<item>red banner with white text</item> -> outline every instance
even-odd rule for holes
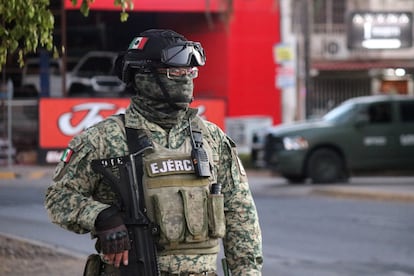
[[[129,104],[130,100],[126,99],[93,98],[77,99],[59,99],[46,98],[40,99],[39,106],[39,145],[41,156],[38,162],[45,163],[55,163],[60,156],[63,149],[66,148],[71,138],[96,123],[113,114],[124,113]],[[224,100],[218,99],[200,99],[193,102],[191,106],[199,109],[199,115],[208,120],[216,124],[223,129],[224,125],[225,109],[225,104]]]

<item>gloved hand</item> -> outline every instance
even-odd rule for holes
[[[111,254],[120,253],[126,250],[130,250],[130,244],[127,229],[123,224],[116,227],[101,231],[97,231],[96,233],[100,242],[102,253],[107,254]]]
[[[105,257],[105,261],[118,267],[122,259],[127,266],[128,258],[128,251],[131,247],[127,229],[116,207],[111,207],[102,211],[98,216],[95,222],[95,226],[96,234],[98,238],[100,245],[101,250]]]

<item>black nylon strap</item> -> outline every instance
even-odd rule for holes
[[[189,120],[189,124],[191,135],[190,139],[191,138],[193,146],[194,149],[202,148],[203,144],[203,137],[201,128],[195,123],[192,122],[194,121]]]
[[[150,145],[151,145],[151,143],[146,132],[144,130],[140,129],[136,129],[130,128],[125,126],[125,114],[120,114],[121,119],[123,122],[125,127],[127,143],[129,152],[129,154],[135,153]]]
[[[127,156],[96,160],[92,160],[91,165],[94,171],[102,174],[107,180],[112,189],[117,195],[119,200],[117,204],[119,209],[130,208],[130,196],[128,193],[128,189],[123,185],[117,185],[126,181],[122,181],[129,177],[123,169],[119,169],[120,178],[115,177],[108,168],[115,166],[121,167],[131,160],[128,154]],[[125,128],[128,148],[129,154],[134,153],[135,153],[151,144],[149,139],[144,130],[135,129],[129,128],[125,126],[125,114],[120,114],[120,118],[123,123]],[[142,162],[142,153],[135,157],[138,164],[136,171],[139,183],[142,187],[142,177],[143,173]]]

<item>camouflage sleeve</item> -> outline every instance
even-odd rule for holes
[[[101,183],[101,176],[92,171],[91,164],[91,160],[102,158],[104,146],[103,147],[102,134],[97,128],[93,127],[78,136],[74,137],[69,144],[68,148],[70,156],[65,162],[61,161],[57,166],[53,178],[53,183],[46,189],[45,203],[45,207],[52,222],[68,230],[78,233],[86,233],[93,230],[95,220],[100,211],[109,207],[112,199],[105,200],[105,196],[113,194],[107,184],[107,190],[98,185]]]
[[[220,150],[220,162],[218,168],[218,181],[222,183],[225,202],[226,235],[223,239],[223,245],[227,261],[233,276],[260,276],[261,272],[263,260],[262,251],[262,239],[258,216],[255,204],[250,190],[246,173],[240,160],[237,153],[235,143],[220,130],[218,130],[214,137],[221,137]]]

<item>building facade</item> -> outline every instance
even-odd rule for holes
[[[281,119],[280,89],[275,86],[276,66],[273,57],[273,46],[280,41],[279,12],[277,1],[271,0],[193,0],[189,1],[177,0],[134,0],[134,10],[128,11],[129,17],[126,23],[119,23],[119,12],[114,8],[112,0],[99,0],[91,4],[91,11],[88,18],[81,17],[78,7],[73,7],[70,0],[65,0],[66,20],[68,28],[84,29],[88,26],[101,26],[107,38],[100,40],[99,47],[117,51],[124,50],[133,36],[148,28],[169,28],[183,34],[190,40],[200,41],[205,49],[207,57],[206,66],[200,68],[200,74],[195,83],[195,98],[220,98],[226,101],[226,116],[231,117],[258,115],[271,117],[274,123],[279,123]],[[68,32],[68,53],[75,53],[75,48]]]
[[[285,121],[319,116],[348,98],[357,96],[386,93],[392,93],[414,95],[413,82],[414,60],[414,49],[412,45],[412,26],[414,6],[414,1],[400,0],[310,0],[296,0],[284,5],[280,17],[288,16],[291,20],[282,25],[283,32],[282,41],[289,41],[298,52],[296,98],[292,100],[300,112],[297,118],[287,117]]]

